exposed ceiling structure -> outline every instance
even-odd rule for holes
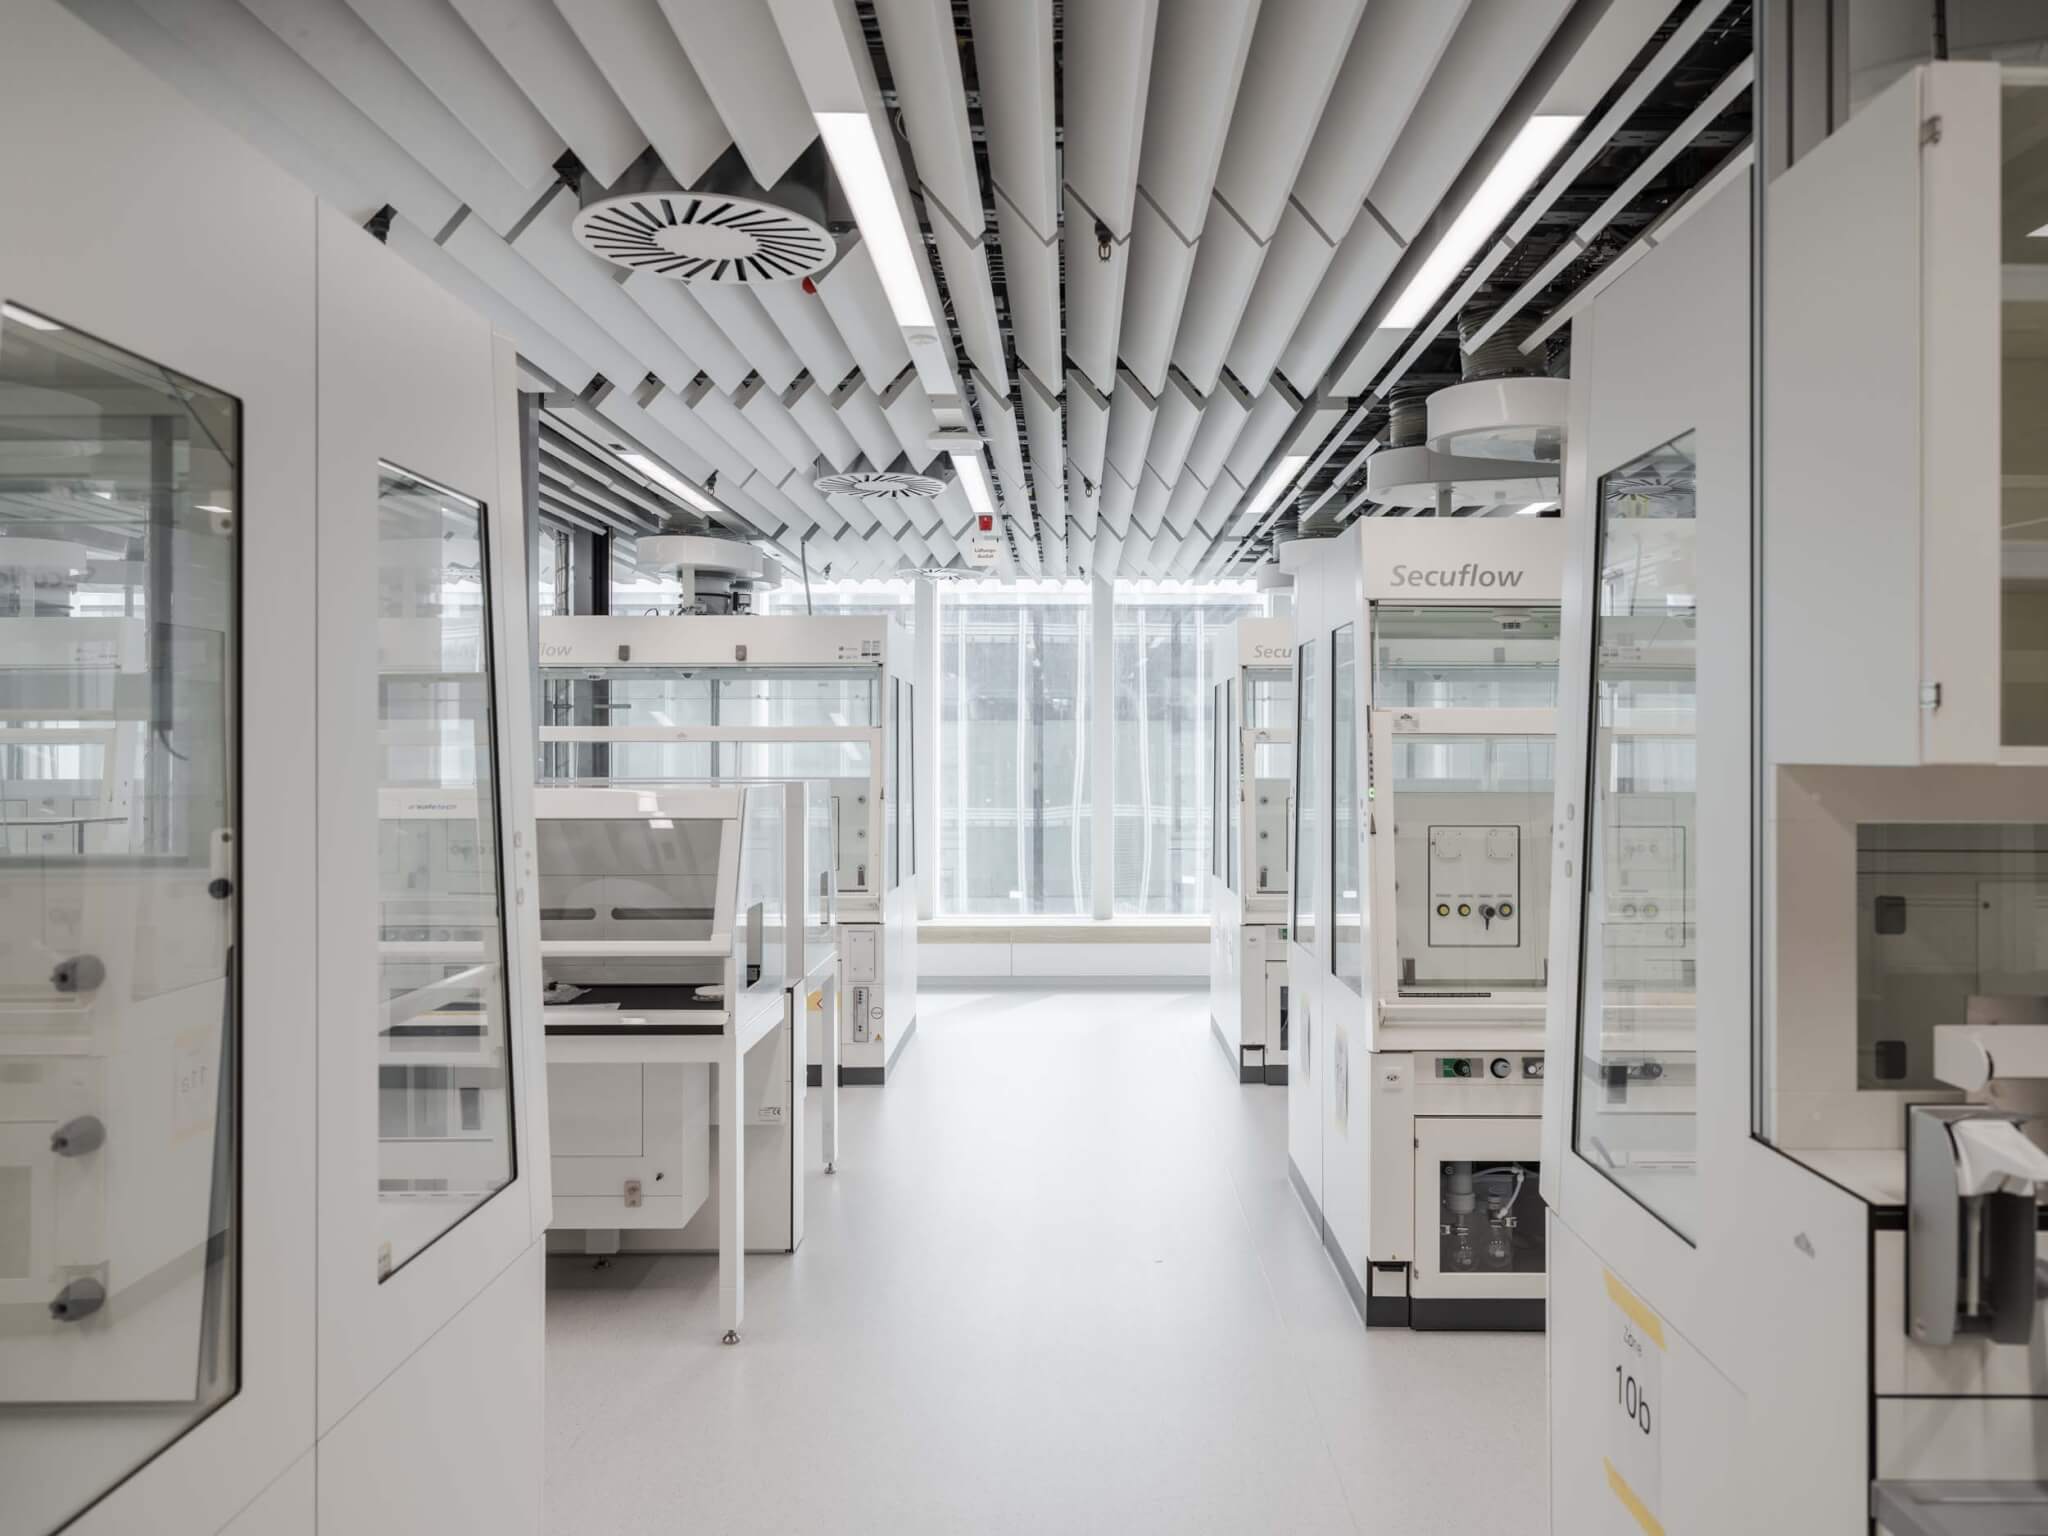
[[[1517,346],[1534,372],[1555,365],[1572,305],[1682,216],[1689,196],[1735,170],[1748,137],[1747,4],[1704,0],[70,0],[76,11],[270,153],[511,336],[549,405],[540,442],[542,507],[550,518],[620,534],[711,522],[807,556],[811,570],[848,578],[962,563],[985,472],[1014,575],[1185,578],[1240,571],[1283,537],[1324,532],[1367,512],[1363,469],[1404,392],[1457,379],[1464,346]],[[828,126],[871,120],[885,188],[911,237],[902,261],[878,235]],[[1451,261],[1458,220],[1538,118],[1557,126],[1508,208]],[[908,323],[923,290],[933,325]]]

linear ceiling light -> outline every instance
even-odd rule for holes
[[[1538,115],[1528,121],[1464,207],[1383,320],[1381,328],[1411,328],[1419,324],[1486,238],[1500,223],[1583,120],[1580,115]]]
[[[882,283],[887,301],[900,328],[932,329],[934,321],[924,284],[870,117],[864,112],[823,112],[814,114],[835,170]]]
[[[989,485],[981,458],[978,453],[953,453],[951,458],[964,493],[971,509],[977,516],[993,515],[995,509]]]
[[[1245,505],[1234,522],[1234,528],[1243,528],[1256,522],[1276,500],[1285,486],[1295,477],[1308,462],[1310,454],[1289,454],[1284,456],[1259,489]]]
[[[696,509],[708,514],[717,514],[724,510],[720,505],[667,468],[643,453],[632,451],[622,451],[619,456],[625,464]]]
[[[0,316],[37,330],[46,331],[55,331],[63,329],[60,325],[28,310],[12,304],[0,303]]]

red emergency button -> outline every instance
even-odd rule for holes
[[[993,533],[993,514],[980,514],[977,518],[978,531],[984,534]]]

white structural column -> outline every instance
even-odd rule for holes
[[[1087,721],[1090,749],[1092,817],[1092,916],[1099,921],[1113,916],[1114,836],[1113,708],[1115,596],[1113,582],[1097,577],[1091,581],[1092,613],[1089,648],[1091,672],[1090,706]]]
[[[913,715],[913,797],[911,807],[916,867],[917,912],[920,920],[935,917],[939,842],[940,769],[938,687],[939,613],[937,583],[925,576],[914,581],[913,640],[915,701]]]

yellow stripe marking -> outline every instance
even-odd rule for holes
[[[1603,1457],[1608,1485],[1615,1496],[1635,1519],[1646,1536],[1664,1536],[1664,1528],[1611,1462]]]
[[[1610,1271],[1604,1271],[1606,1289],[1611,1301],[1623,1310],[1661,1350],[1666,1347],[1660,1319],[1644,1302],[1631,1291]]]

